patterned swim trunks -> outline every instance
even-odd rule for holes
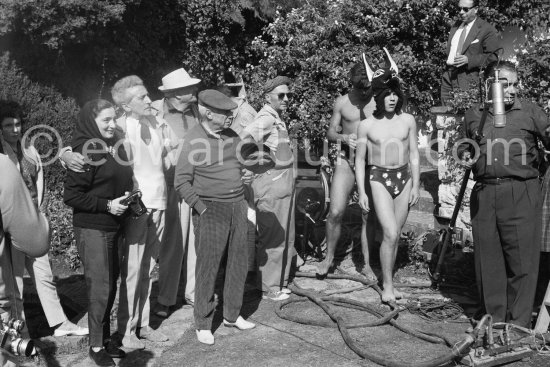
[[[396,168],[389,168],[381,167],[373,165],[369,166],[370,171],[369,176],[370,181],[373,181],[381,183],[392,197],[394,200],[401,193],[404,188],[406,184],[410,179],[409,166],[408,164],[404,165],[404,166]]]

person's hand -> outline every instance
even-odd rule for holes
[[[462,156],[461,159],[462,160],[458,162],[459,165],[466,169],[471,169],[474,164],[476,163],[477,159],[472,159],[471,154],[469,151],[465,151]]]
[[[412,186],[409,199],[409,206],[413,206],[416,205],[419,199],[420,194],[419,193],[419,187]]]
[[[362,195],[360,192],[358,199],[358,203],[364,213],[366,213],[370,212],[370,208],[368,196],[367,195],[363,193]]]
[[[121,215],[125,212],[128,207],[127,205],[124,205],[119,202],[127,198],[130,192],[126,192],[125,195],[122,196],[112,200],[111,203],[110,207],[109,212],[110,213],[116,216],[120,216]]]
[[[67,168],[74,172],[80,173],[85,172],[84,168],[86,164],[85,160],[83,155],[77,152],[66,151],[62,154],[60,158],[63,162]]]
[[[353,134],[343,135],[344,139],[344,142],[349,146],[354,149],[356,148],[357,136],[356,134],[352,133]]]
[[[243,168],[241,172],[242,172],[242,175],[241,180],[242,180],[244,184],[249,185],[251,184],[254,178],[254,176],[253,172],[245,168]]]
[[[468,64],[468,57],[464,55],[457,55],[459,56],[455,56],[453,65],[456,67],[460,67]]]

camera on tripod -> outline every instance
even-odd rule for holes
[[[143,193],[138,189],[131,192],[128,197],[120,201],[121,204],[128,206],[130,212],[134,218],[136,218],[146,213],[147,209],[141,199]]]
[[[9,352],[15,355],[22,355],[28,357],[36,353],[33,341],[29,339],[22,338],[20,334],[25,325],[24,321],[16,319],[10,319],[5,322],[0,319],[0,347]]]

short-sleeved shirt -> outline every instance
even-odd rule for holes
[[[479,158],[472,168],[476,180],[484,179],[499,178],[529,179],[538,177],[539,152],[537,148],[537,139],[541,140],[546,147],[550,147],[550,139],[544,131],[550,126],[550,120],[541,108],[530,102],[516,99],[512,107],[505,111],[506,125],[502,127],[494,127],[493,123],[494,117],[492,109],[489,110],[483,130],[483,137],[479,144]],[[475,106],[466,112],[464,120],[467,138],[473,138],[478,128],[483,111],[479,106]]]
[[[279,131],[283,131],[287,134],[283,134],[285,142],[288,142],[288,132],[285,124],[281,119],[278,113],[269,105],[264,105],[262,109],[258,113],[255,118],[244,130],[244,131],[248,133],[258,142],[263,142],[272,152],[276,153],[280,140]]]

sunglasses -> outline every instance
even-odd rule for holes
[[[462,11],[467,12],[471,10],[473,7],[474,9],[473,5],[472,7],[458,7],[459,11]]]
[[[278,95],[277,96],[279,100],[283,100],[285,97],[286,96],[289,100],[293,98],[294,97],[294,93],[290,92],[288,93],[269,93],[272,94]]]

